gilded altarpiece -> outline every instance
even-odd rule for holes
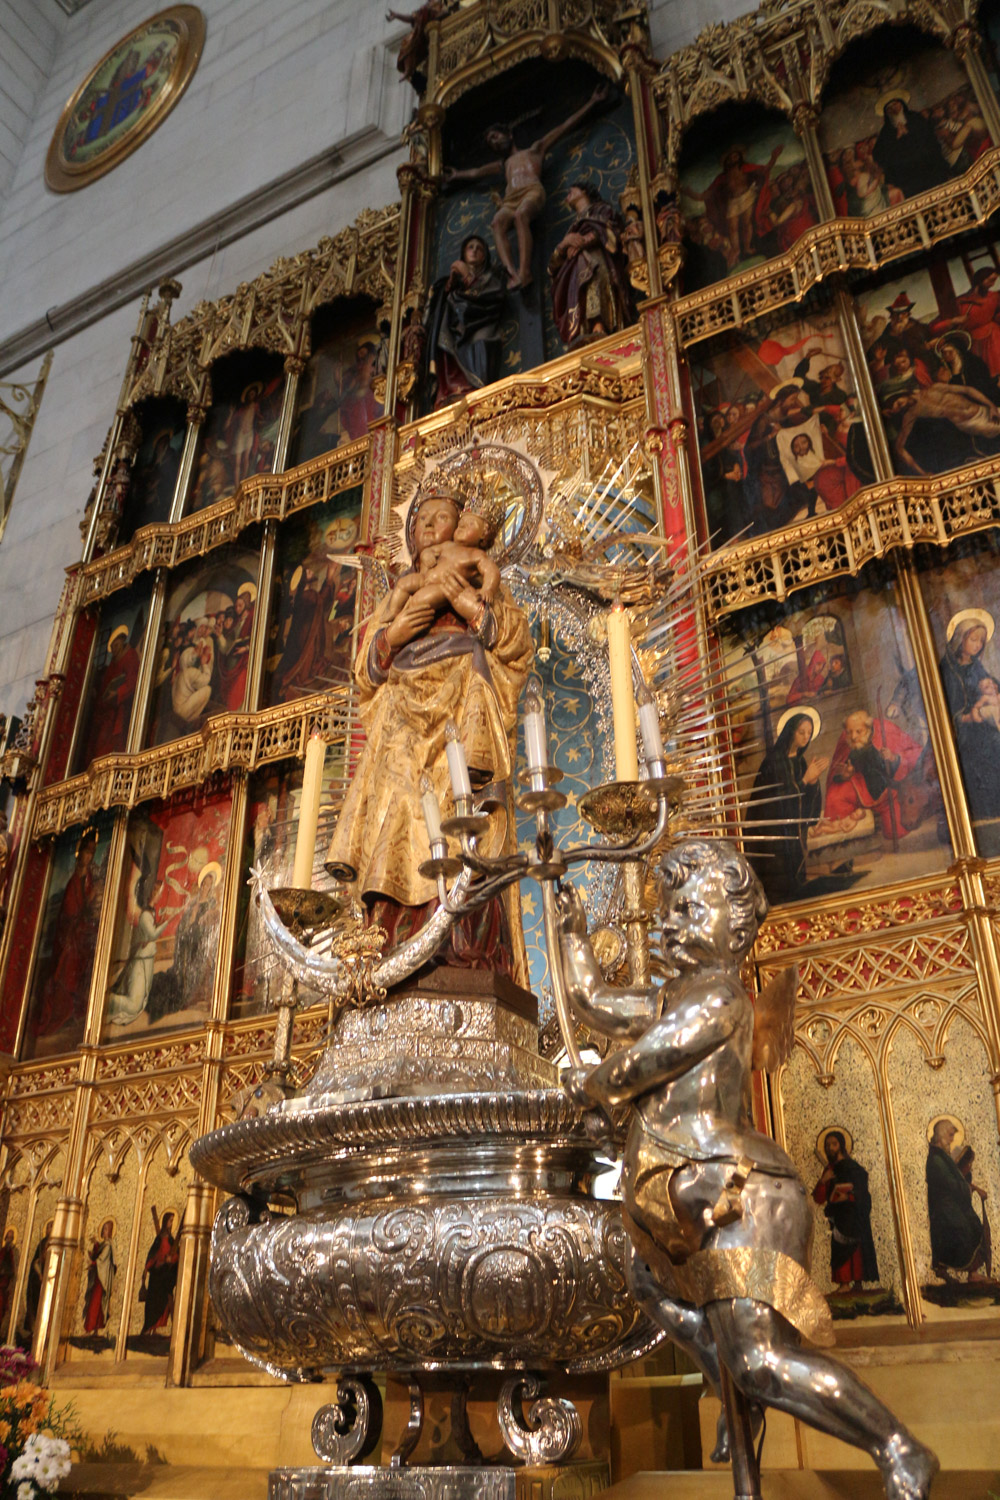
[[[536,467],[548,496],[538,520],[555,525],[561,483],[581,493],[630,457],[630,503],[619,511],[669,567],[700,578],[685,640],[732,683],[719,760],[742,788],[728,831],[741,819],[775,906],[757,947],[758,981],[798,962],[797,1051],[757,1103],[814,1193],[817,1274],[840,1324],[861,1318],[916,1332],[921,1322],[992,1329],[1000,1292],[980,1248],[941,1236],[941,1151],[963,1179],[978,1224],[1000,1196],[995,1078],[1000,1068],[1000,973],[993,812],[976,799],[997,729],[993,527],[1000,523],[1000,365],[991,364],[1000,114],[976,50],[955,44],[976,22],[961,6],[912,17],[923,32],[868,31],[831,0],[811,0],[759,18],[751,48],[737,22],[662,61],[651,57],[642,18],[606,0],[586,8],[553,0],[543,28],[506,0],[476,1],[434,21],[426,84],[393,203],[172,324],[173,283],[143,312],[95,493],[84,555],[66,585],[43,682],[2,768],[19,786],[13,832],[19,842],[1,950],[12,1051],[3,1127],[0,1319],[62,1378],[117,1366],[178,1384],[245,1374],[212,1330],[204,1282],[214,1195],[191,1181],[188,1142],[248,1105],[272,1055],[276,1018],[261,934],[245,890],[252,863],[288,878],[306,741],[319,728],[328,745],[320,819],[331,827],[361,746],[350,664],[377,596],[389,522],[424,477],[473,443],[506,445]],[[433,290],[474,233],[497,262],[489,182],[459,182],[445,169],[487,165],[471,138],[460,161],[455,122],[486,123],[504,73],[555,83],[536,124],[543,133],[592,103],[552,152],[532,286],[502,287],[496,367],[445,397],[428,364]],[[523,589],[550,708],[553,756],[572,794],[562,831],[575,833],[579,791],[610,774],[606,682],[584,670],[593,615],[614,597],[614,567],[588,575],[579,614],[560,613],[545,595],[543,559]],[[560,338],[552,258],[589,205],[564,201],[584,176],[620,223],[595,274],[606,292],[624,265],[629,297],[591,305],[581,343]],[[877,148],[896,99],[946,163],[931,183],[906,182]],[[544,1020],[551,1013],[536,889],[526,884],[516,926]],[[308,1077],[329,1022],[326,1007],[303,1006],[292,1064]],[[613,876],[592,871],[587,886],[592,922],[615,927],[622,901]],[[835,72],[860,30],[886,52],[885,77]],[[76,640],[84,710],[54,731]],[[210,956],[181,941],[185,915],[215,936]],[[128,713],[112,651],[136,655]],[[775,844],[773,786],[784,777],[789,803]],[[68,892],[86,914],[68,936],[59,916]],[[93,741],[93,703],[114,703],[116,716]],[[534,140],[532,119],[506,122]]]

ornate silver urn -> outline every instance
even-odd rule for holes
[[[369,1495],[514,1498],[516,1473],[509,1463],[412,1468],[403,1461],[420,1436],[420,1382],[451,1375],[460,1393],[477,1371],[506,1374],[497,1407],[501,1430],[513,1457],[538,1466],[569,1460],[580,1438],[580,1419],[569,1400],[540,1397],[539,1373],[605,1371],[641,1354],[663,1337],[632,1302],[624,1279],[626,1237],[609,1186],[613,1165],[587,1133],[579,1112],[559,1088],[555,1067],[539,1055],[534,1000],[508,981],[490,974],[443,969],[399,985],[380,1005],[346,1011],[306,1091],[204,1136],[191,1151],[200,1174],[232,1194],[217,1216],[212,1242],[211,1295],[220,1325],[246,1357],[284,1378],[307,1380],[338,1372],[338,1401],[319,1411],[313,1442],[330,1467],[274,1473],[271,1500]],[[354,1466],[377,1442],[380,1404],[370,1375],[393,1371],[409,1380],[414,1411],[409,1439],[388,1467]],[[603,1465],[588,1464],[584,1493],[594,1493],[607,1482]],[[524,1418],[519,1395],[534,1397]]]

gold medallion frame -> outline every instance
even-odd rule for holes
[[[182,97],[199,63],[206,35],[206,23],[202,12],[194,5],[182,4],[168,7],[148,18],[119,40],[102,56],[79,85],[62,110],[47,153],[45,169],[45,183],[54,192],[70,192],[86,186],[111,170],[135,151],[163,121]],[[153,24],[169,20],[176,23],[178,36],[177,54],[169,78],[147,110],[140,114],[134,125],[104,152],[86,165],[78,166],[67,160],[63,152],[66,130],[83,97],[95,78],[116,53],[124,52],[131,42]]]

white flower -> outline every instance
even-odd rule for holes
[[[28,1480],[24,1480],[18,1485],[17,1496],[17,1500],[34,1500],[35,1492],[34,1485]]]

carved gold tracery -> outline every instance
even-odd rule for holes
[[[790,251],[711,286],[679,298],[673,307],[680,344],[691,345],[723,331],[741,328],[755,318],[802,299],[808,290],[829,278],[851,270],[874,270],[985,223],[1000,205],[1000,147],[986,151],[965,175],[866,219],[837,219],[819,225],[804,233]]]
[[[43,838],[85,821],[96,811],[113,807],[132,808],[146,801],[167,798],[178,790],[202,784],[214,775],[239,769],[248,771],[286,758],[303,756],[310,732],[318,725],[331,744],[346,743],[355,714],[354,690],[340,686],[318,695],[251,714],[225,714],[209,719],[199,733],[131,755],[118,754],[101,758],[78,776],[39,792],[31,837]]]
[[[782,601],[794,592],[840,576],[856,575],[865,564],[900,549],[910,549],[922,543],[944,546],[955,539],[1000,525],[1000,461],[993,459],[932,479],[896,479],[864,489],[840,509],[816,520],[722,549],[706,558],[702,566],[708,612],[715,618],[768,599]]]
[[[138,530],[128,544],[94,560],[80,569],[81,604],[90,604],[133,582],[140,573],[158,568],[171,568],[233,541],[246,529],[265,520],[282,520],[300,510],[319,503],[365,481],[369,466],[369,441],[365,438],[276,475],[260,474],[245,478],[234,495],[176,523],[151,524]]]
[[[237,349],[259,348],[283,355],[307,356],[309,352],[309,317],[319,305],[342,297],[369,296],[386,315],[394,287],[399,228],[399,207],[394,204],[379,210],[363,210],[353,225],[294,257],[282,257],[252,282],[242,284],[233,295],[199,303],[184,319],[159,329],[144,366],[125,396],[125,408],[151,396],[170,395],[205,408],[211,403],[210,366],[218,358]]]
[[[662,65],[652,86],[666,121],[666,161],[676,168],[683,132],[695,118],[729,101],[753,101],[792,117],[805,106],[817,109],[834,63],[850,43],[886,25],[912,24],[936,41],[962,50],[975,35],[975,18],[979,5],[971,0],[949,0],[937,6],[926,0],[800,0],[767,0],[755,11],[727,23],[713,23],[703,30],[693,44],[676,51]]]

